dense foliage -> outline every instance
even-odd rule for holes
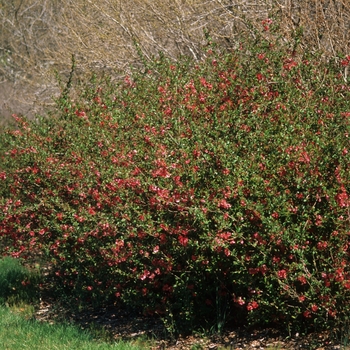
[[[17,128],[1,136],[0,191],[0,248],[3,254],[26,259],[39,258],[49,263],[55,282],[52,287],[60,292],[94,304],[121,303],[143,310],[147,315],[160,314],[170,332],[214,327],[220,331],[226,322],[257,324],[277,324],[291,330],[326,329],[342,329],[349,317],[350,286],[349,253],[350,158],[349,149],[350,115],[350,88],[339,72],[349,63],[350,57],[325,64],[315,55],[299,53],[297,47],[285,47],[281,41],[271,42],[259,40],[253,43],[242,42],[239,48],[228,53],[215,53],[215,47],[208,48],[205,61],[197,64],[184,59],[174,63],[162,57],[145,67],[144,72],[127,76],[121,86],[106,80],[92,80],[90,86],[80,86],[81,95],[72,102],[67,88],[58,101],[55,113],[34,123],[17,116]]]

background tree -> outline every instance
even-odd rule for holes
[[[267,18],[271,18],[286,41],[290,40],[296,31],[303,29],[303,35],[300,39],[304,48],[311,51],[322,50],[326,59],[342,54],[349,54],[350,12],[350,3],[345,0],[192,0],[105,0],[97,2],[89,0],[0,0],[0,94],[3,98],[0,107],[0,116],[5,117],[16,111],[31,116],[50,106],[52,96],[59,92],[55,71],[64,76],[69,73],[71,56],[75,54],[78,71],[87,73],[92,70],[120,76],[119,72],[128,70],[130,66],[140,64],[139,52],[147,59],[161,52],[173,59],[183,54],[200,61],[204,54],[202,48],[206,41],[204,29],[208,30],[213,40],[224,49],[237,46],[242,37],[254,36],[254,28]],[[266,26],[266,36],[271,34]]]

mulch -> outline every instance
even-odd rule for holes
[[[35,314],[35,318],[40,321],[53,323],[65,320],[80,326],[83,329],[103,329],[104,337],[107,333],[110,340],[135,340],[139,337],[146,339],[151,339],[150,345],[150,350],[178,350],[207,349],[211,350],[218,349],[228,349],[232,350],[249,349],[276,349],[280,350],[299,349],[306,349],[329,350],[346,349],[330,340],[328,334],[312,334],[302,337],[295,333],[292,337],[287,337],[283,335],[277,330],[272,328],[247,330],[242,328],[226,329],[221,335],[205,336],[203,334],[179,337],[176,339],[170,339],[160,319],[152,317],[148,317],[123,310],[113,306],[107,308],[93,309],[86,309],[82,311],[73,311],[61,305],[58,306],[54,300],[47,299],[41,301],[40,306]]]

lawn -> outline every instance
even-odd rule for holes
[[[55,323],[41,322],[32,319],[28,319],[22,314],[25,308],[10,308],[2,306],[0,309],[0,348],[4,350],[32,349],[39,350],[130,350],[142,349],[143,347],[120,341],[114,343],[114,344],[96,340],[93,339],[92,335],[72,325]]]

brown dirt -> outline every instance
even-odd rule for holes
[[[96,310],[91,309],[79,312],[75,312],[68,310],[62,306],[58,307],[53,300],[42,300],[40,306],[36,312],[35,318],[40,321],[54,323],[64,319],[78,325],[83,329],[92,329],[103,330],[104,338],[107,334],[109,339],[114,340],[124,340],[135,341],[139,338],[146,339],[150,339],[149,345],[145,347],[153,350],[170,349],[168,350],[214,349],[228,349],[232,350],[249,349],[257,349],[261,350],[266,349],[275,350],[308,349],[328,350],[345,349],[329,340],[327,334],[312,334],[306,337],[301,337],[297,334],[288,339],[275,329],[257,329],[248,331],[241,328],[229,329],[225,330],[222,335],[206,336],[202,334],[171,339],[167,337],[165,329],[160,319],[147,317],[141,315],[128,313],[113,306]],[[312,345],[316,343],[322,344],[318,346]]]

